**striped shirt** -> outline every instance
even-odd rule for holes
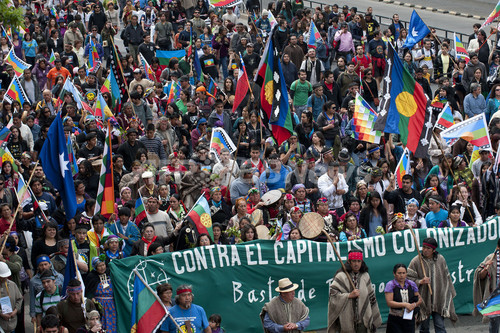
[[[160,139],[155,136],[155,137],[151,139],[145,136],[140,139],[140,140],[145,146],[148,151],[157,154],[161,161],[166,159],[166,157],[163,145]]]
[[[56,290],[53,295],[48,295],[46,291],[44,290],[37,294],[35,298],[35,312],[36,314],[40,314],[43,316],[49,308],[53,306],[57,306],[57,305],[61,299],[60,294],[59,288],[60,287],[56,286]],[[44,293],[43,300],[43,304],[40,304],[41,297],[42,293]]]

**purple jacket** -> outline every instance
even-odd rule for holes
[[[448,218],[446,221],[442,221],[438,226],[438,228],[445,228],[450,227],[450,223]],[[466,222],[462,221],[460,221],[457,226],[458,227],[468,227],[468,224]]]
[[[215,39],[220,35],[217,34],[212,37],[212,45],[213,49],[218,50],[219,50],[220,59],[228,56],[228,49],[230,44],[228,38],[228,42],[219,42]]]
[[[43,91],[47,82],[47,75],[50,70],[53,66],[47,61],[46,63],[47,63],[45,70],[42,70],[39,66],[37,62],[32,70],[32,74],[36,79],[39,85],[41,90]]]

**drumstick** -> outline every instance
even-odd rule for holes
[[[410,225],[408,225],[414,240],[418,255],[421,266],[424,276],[424,278],[427,278],[427,276],[424,265],[423,260],[421,253],[419,249],[419,244],[418,244],[416,236],[413,229]],[[433,294],[432,289],[430,283],[426,285],[428,286],[430,295],[432,295]]]
[[[349,273],[348,273],[346,268],[334,243],[330,236],[326,230],[322,229],[322,231],[326,236],[328,240],[332,246],[337,257],[341,265],[344,272],[348,278],[349,281],[353,289],[357,289],[355,286],[353,281]]]

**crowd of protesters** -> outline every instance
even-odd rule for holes
[[[28,99],[23,105],[3,99],[16,71],[6,62],[0,75],[0,115],[3,126],[12,125],[5,145],[13,159],[3,159],[0,176],[0,234],[10,230],[0,257],[0,281],[9,278],[9,284],[0,285],[0,294],[10,296],[13,312],[0,315],[0,327],[6,332],[24,332],[24,315],[29,316],[40,333],[64,326],[70,332],[116,332],[116,313],[108,262],[135,255],[147,256],[213,244],[235,244],[260,238],[290,240],[302,239],[299,224],[304,213],[317,212],[324,218],[325,228],[335,241],[348,241],[411,228],[446,228],[477,226],[500,213],[498,182],[494,162],[500,136],[500,52],[477,23],[467,42],[470,60],[457,59],[451,42],[432,33],[410,50],[403,47],[407,32],[396,13],[389,28],[379,25],[370,6],[364,13],[353,7],[333,5],[307,9],[302,0],[271,2],[267,8],[260,8],[260,1],[250,0],[240,7],[211,8],[205,0],[76,1],[42,0],[13,2],[24,14],[24,32],[4,26],[0,44],[0,56],[4,61],[11,50],[30,66],[19,79]],[[394,172],[404,148],[397,134],[385,134],[379,145],[353,139],[352,119],[358,92],[375,110],[378,105],[389,42],[429,99],[450,104],[455,123],[484,112],[487,117],[493,150],[474,152],[473,144],[461,139],[450,147],[438,134],[432,138],[427,158],[411,158],[411,174],[404,175],[399,188]],[[294,132],[280,146],[260,116],[261,87],[253,81],[270,35],[278,51],[289,96]],[[114,116],[112,141],[115,212],[106,218],[95,211],[106,127],[101,119],[80,108],[74,96],[62,88],[69,78],[85,100],[91,107],[109,73],[117,70],[125,81],[119,105],[108,91],[102,94]],[[63,117],[64,131],[76,155],[75,187],[78,214],[67,217],[58,191],[46,177],[38,158],[54,118]],[[209,201],[213,226],[213,239],[186,222],[186,215],[201,195]],[[78,268],[83,275],[86,317],[82,313],[82,284],[76,280],[69,281],[66,299],[60,297],[69,246],[75,250]],[[196,51],[202,68],[202,80],[198,80],[190,53],[163,66],[155,51],[179,49]],[[212,130],[222,127],[238,148],[234,153],[224,148],[217,157],[211,151]],[[251,90],[233,112],[241,57],[245,65]],[[22,175],[48,221],[42,223],[33,202],[21,202],[16,193]],[[200,321],[204,331],[220,331],[221,317],[216,315]],[[173,307],[172,286],[162,285],[157,292],[166,306]],[[316,48],[307,47],[312,21],[320,33]],[[136,199],[142,198],[146,212],[144,220],[135,218]],[[170,101],[165,86],[174,83],[180,87],[179,97]],[[86,66],[95,49],[102,64],[92,69]],[[24,314],[22,294],[29,289],[29,314]],[[279,195],[264,203],[260,196],[278,189]],[[145,73],[141,56],[151,65],[153,79]],[[269,234],[257,233],[256,225],[266,225]],[[120,64],[111,61],[116,46]],[[179,296],[192,291],[181,287]]]

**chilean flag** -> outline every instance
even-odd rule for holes
[[[247,94],[249,90],[249,82],[242,56],[240,55],[241,67],[238,74],[238,78],[236,87],[235,98],[233,103],[233,107],[232,112],[234,113],[237,109]]]

